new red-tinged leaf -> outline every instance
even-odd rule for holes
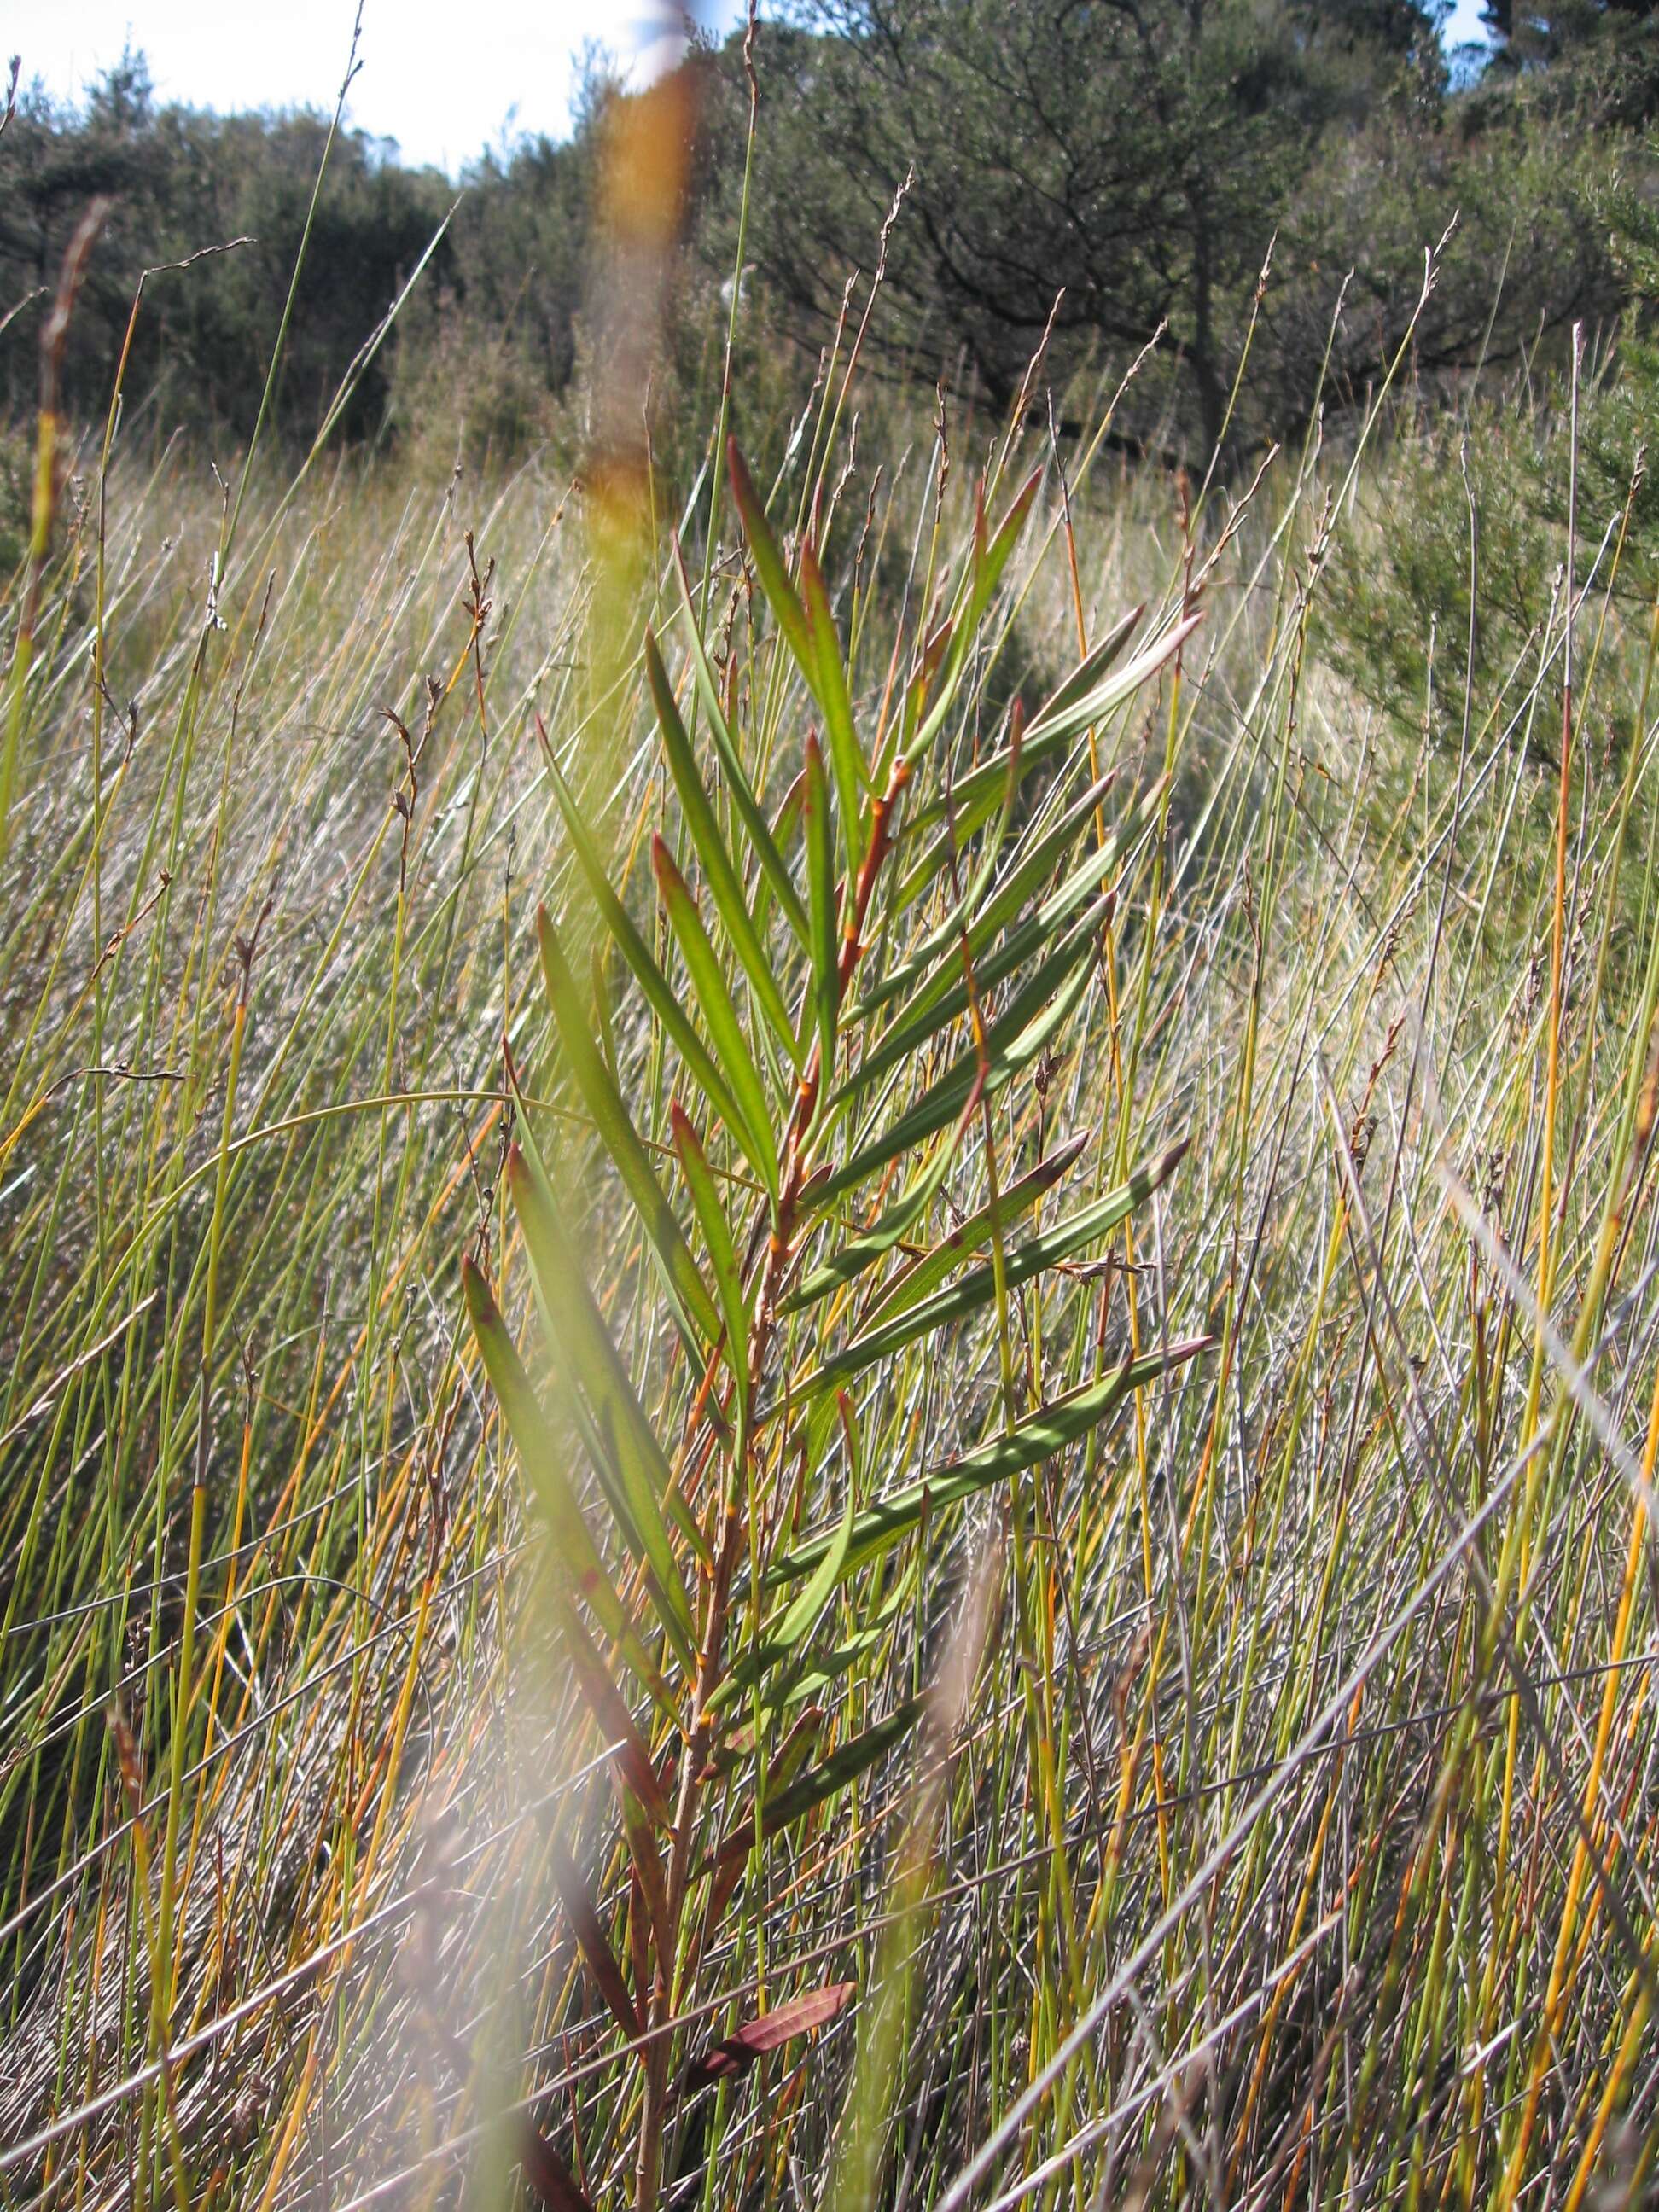
[[[702,2054],[688,2068],[685,2086],[689,2093],[720,2080],[738,2077],[747,2072],[758,2057],[836,2018],[854,1994],[856,1984],[850,1980],[825,1985],[757,2016]]]

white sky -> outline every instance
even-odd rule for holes
[[[1481,21],[1481,0],[1456,0],[1444,34],[1447,46],[1455,46],[1462,42],[1484,40],[1485,33]]]
[[[354,85],[348,113],[357,128],[398,139],[405,161],[431,161],[451,171],[495,138],[511,114],[515,129],[560,136],[567,125],[575,52],[593,39],[624,59],[637,59],[661,36],[668,13],[661,0],[363,0],[362,69]],[[332,107],[349,46],[355,0],[0,0],[0,58],[20,52],[25,84],[38,76],[55,96],[77,96],[89,79],[119,57],[127,37],[147,55],[159,97],[228,111],[266,106]],[[724,28],[740,14],[739,0],[706,0],[698,11],[704,23]]]
[[[504,125],[558,136],[566,127],[574,82],[573,57],[586,40],[597,40],[625,60],[648,55],[670,13],[663,0],[363,0],[362,70],[353,88],[349,118],[360,129],[398,139],[405,161],[431,161],[450,171],[496,138]],[[21,52],[25,83],[39,76],[55,95],[72,98],[131,40],[146,53],[160,97],[228,111],[263,106],[332,107],[349,45],[354,0],[0,0],[0,58]],[[1480,0],[1456,0],[1447,42],[1480,37]],[[741,14],[741,0],[702,0],[703,22],[724,29]]]

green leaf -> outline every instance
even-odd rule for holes
[[[1082,916],[1068,935],[1021,988],[986,1035],[985,1097],[994,1097],[1018,1073],[1036,1060],[1061,1030],[1091,982],[1094,933],[1105,909],[1101,901]],[[913,1106],[829,1176],[818,1196],[825,1206],[945,1125],[959,1113],[980,1073],[977,1050],[971,1043]]]
[[[803,945],[806,943],[807,919],[788,871],[738,753],[724,712],[717,682],[701,632],[683,553],[677,538],[672,547],[681,605],[695,678],[731,796],[753,851],[791,930]]]
[[[801,673],[816,695],[817,653],[805,609],[789,578],[782,555],[734,436],[727,436],[727,474],[757,577],[786,643]]]
[[[838,1749],[791,1784],[767,1797],[761,1826],[763,1838],[769,1839],[836,1796],[903,1740],[927,1709],[926,1695],[908,1698],[887,1717]],[[721,1867],[746,1857],[753,1844],[754,1824],[751,1815],[729,1832],[718,1846],[714,1863]]]
[[[720,1328],[718,1310],[696,1268],[666,1195],[659,1184],[616,1085],[587,1029],[578,990],[544,906],[538,911],[538,927],[542,969],[554,1018],[580,1096],[634,1204],[674,1304],[678,1324],[684,1330],[690,1320],[711,1343]]]
[[[988,1242],[999,1225],[1006,1231],[1059,1182],[1089,1141],[1091,1131],[1079,1131],[1000,1194],[997,1206],[988,1203],[956,1226],[931,1250],[915,1259],[876,1294],[864,1321],[866,1328],[909,1307],[939,1285],[958,1263]]]
[[[685,963],[696,999],[745,1120],[754,1131],[750,1150],[759,1152],[761,1170],[769,1194],[775,1199],[778,1189],[777,1158],[770,1131],[765,1093],[717,955],[709,939],[696,902],[661,837],[653,835],[652,862],[663,905]]]
[[[984,1445],[878,1501],[857,1516],[843,1561],[843,1578],[872,1561],[915,1528],[925,1512],[930,1516],[999,1482],[1009,1480],[1063,1449],[1098,1425],[1130,1394],[1211,1346],[1213,1337],[1188,1339],[1123,1364],[1108,1376],[1066,1394]],[[801,1539],[772,1569],[767,1580],[779,1583],[811,1573],[838,1534],[836,1529]]]
[[[969,931],[969,949],[976,953],[996,930],[1006,924],[1050,874],[1085,826],[1085,817],[1114,777],[1109,774],[1088,791],[1051,834],[1036,842],[1029,853],[1018,854],[983,908],[976,914]],[[1127,847],[1155,825],[1170,779],[1161,774],[1143,793],[1132,815],[1091,849],[1073,873],[1040,906],[1039,915],[1049,927],[1073,910],[1078,900],[1109,868],[1119,863]]]
[[[671,1489],[671,1473],[561,1219],[551,1188],[517,1145],[508,1152],[507,1181],[544,1310],[568,1375],[574,1377],[588,1403],[606,1463],[614,1473],[623,1512],[617,1517],[624,1537],[651,1571],[647,1580],[660,1620],[684,1664],[690,1667],[692,1620],[689,1601],[670,1542],[661,1503]]]
[[[732,1378],[738,1414],[737,1463],[743,1464],[749,1425],[748,1316],[738,1260],[716,1182],[694,1127],[676,1099],[669,1107],[673,1140],[715,1278],[725,1320],[725,1358]]]
[[[958,949],[954,963],[945,956],[939,974],[916,993],[830,1099],[832,1108],[864,1091],[969,1011],[969,993]],[[1055,896],[988,955],[974,958],[975,992],[981,1000],[1048,943],[1115,862],[1113,852],[1096,850]],[[1103,921],[1107,903],[1103,900],[1094,910]]]
[[[851,1280],[875,1264],[923,1218],[945,1180],[976,1102],[971,1097],[951,1136],[940,1145],[936,1152],[901,1198],[866,1231],[807,1276],[778,1306],[782,1316],[817,1303],[839,1285]]]
[[[976,954],[1052,874],[1090,827],[1115,777],[1115,769],[1086,787],[1048,829],[1028,833],[1015,851],[1000,880],[982,902],[963,899],[923,939],[914,953],[870,993],[867,1005],[872,1010],[930,971],[945,972],[966,924],[970,950]],[[956,840],[949,830],[938,839],[894,895],[896,908],[913,902],[946,865]],[[1093,848],[1102,855],[1097,875],[1115,860],[1127,842],[1131,824],[1117,828]],[[1144,795],[1133,822],[1150,817]],[[1157,787],[1160,793],[1165,779],[1159,778]]]
[[[988,546],[985,542],[981,485],[977,497],[975,553],[953,618],[953,630],[938,678],[937,689],[926,717],[905,748],[904,758],[913,765],[927,753],[941,731],[979,635],[982,617],[1024,523],[1041,477],[1041,468],[1035,470],[1016,495]]]
[[[461,1270],[464,1298],[484,1367],[521,1466],[541,1507],[553,1540],[552,1558],[647,1689],[671,1716],[674,1709],[660,1674],[649,1660],[593,1542],[579,1504],[564,1472],[565,1454],[550,1427],[484,1276],[470,1257],[463,1257]]]
[[[814,999],[820,1049],[820,1091],[827,1091],[834,1068],[836,1048],[839,985],[837,925],[832,832],[829,817],[829,797],[822,757],[815,735],[808,731],[802,804],[809,888],[810,945],[812,957]]]
[[[1128,610],[1103,637],[1097,640],[1039,710],[1034,722],[1039,729],[1053,720],[1069,713],[1078,702],[1091,694],[1115,663],[1145,614],[1145,601]]]
[[[671,1037],[690,1078],[698,1085],[714,1114],[723,1121],[763,1180],[774,1167],[769,1132],[763,1139],[755,1133],[642,936],[606,879],[597,849],[560,770],[550,761],[550,775],[577,860],[606,924],[653,1010]]]
[[[803,821],[805,774],[804,769],[793,779],[780,801],[772,823],[773,836],[782,844],[787,842]],[[803,944],[806,943],[806,933],[804,930],[802,939]]]
[[[1131,610],[1064,680],[1027,726],[1022,736],[1023,773],[1053,755],[1054,744],[1041,742],[1035,755],[1030,750],[1033,740],[1043,741],[1052,720],[1061,717],[1076,699],[1090,692],[1109,669],[1142,617],[1143,606]],[[971,818],[974,811],[1001,784],[1006,771],[1006,752],[986,759],[953,782],[949,793],[948,807],[959,823]],[[945,818],[948,801],[945,794],[915,809],[901,833],[902,842]]]
[[[840,1283],[848,1283],[872,1267],[919,1222],[942,1182],[978,1099],[973,1099],[951,1138],[898,1203],[876,1225],[817,1267],[779,1306],[779,1314],[789,1314],[815,1303]],[[1008,1228],[1054,1188],[1088,1142],[1088,1130],[1080,1130],[1002,1193],[1002,1228]],[[902,1272],[884,1297],[892,1297],[921,1270],[938,1262],[938,1280],[991,1235],[991,1207],[986,1205]]]
[[[1115,769],[1084,791],[1047,830],[1028,832],[1017,847],[1000,882],[982,907],[970,904],[965,893],[905,958],[869,987],[848,1010],[848,1021],[863,1021],[954,954],[959,956],[962,933],[967,928],[970,951],[976,953],[994,931],[1048,876],[1077,838],[1115,781]],[[925,861],[931,880],[937,880],[953,843],[948,834],[930,848]],[[905,896],[902,886],[895,902]]]
[[[645,661],[659,728],[684,817],[700,860],[716,914],[756,991],[766,1016],[793,1057],[798,1049],[781,991],[754,925],[737,870],[712,809],[665,668],[649,630],[645,638]]]
[[[840,1580],[854,1528],[856,1493],[855,1482],[849,1474],[846,1507],[842,1524],[806,1584],[778,1625],[774,1640],[787,1652],[800,1644],[816,1625],[820,1613]]]
[[[797,1385],[796,1395],[843,1382],[916,1339],[990,1305],[996,1294],[996,1270],[988,1264],[973,1270],[951,1285],[918,1301],[909,1298],[823,1361],[817,1375]],[[1169,1146],[1132,1175],[1128,1181],[1004,1255],[1003,1282],[1011,1289],[1074,1256],[1110,1232],[1166,1181],[1188,1147],[1187,1139]]]
[[[976,488],[973,567],[973,620],[978,620],[994,590],[1018,538],[1042,477],[1041,465],[1033,471],[1013,497],[994,535],[987,543],[983,478]]]
[[[582,1439],[619,1529],[629,1523],[629,1505],[606,1442],[580,1391],[567,1388],[562,1392],[564,1404]],[[521,1152],[538,1188],[562,1224],[564,1218],[553,1194],[553,1185],[535,1139],[529,1103],[514,1072],[510,1075],[520,1108],[515,1149]],[[669,1516],[704,1569],[712,1572],[714,1559],[700,1523],[676,1484],[670,1483],[665,1498]],[[634,1396],[631,1378],[612,1341],[608,1325],[582,1274],[573,1267],[573,1275],[580,1284],[598,1333],[592,1340],[601,1357],[612,1358],[625,1397]],[[641,1411],[640,1420],[646,1433],[642,1446],[654,1496],[666,1480],[666,1464],[656,1445],[654,1433]],[[706,1402],[702,1419],[723,1440],[728,1427],[718,1407]],[[551,1338],[554,1322],[532,1269],[532,1279],[543,1326]],[[684,1340],[700,1364],[704,1353],[699,1339]],[[564,1242],[573,1251],[576,1248],[567,1227]],[[566,1368],[559,1368],[559,1379],[568,1380]],[[632,1546],[636,1557],[643,1557],[636,1540]]]
[[[846,880],[850,885],[856,878],[863,851],[862,819],[863,788],[869,780],[854,729],[844,659],[828,594],[810,537],[802,547],[800,567],[802,586],[817,674],[813,688],[824,717],[835,775],[847,862]]]
[[[879,765],[884,779],[890,774],[894,754],[902,749],[908,749],[919,726],[929,691],[951,643],[953,626],[948,617],[927,635],[914,660],[906,684],[902,712],[890,728]]]
[[[879,1611],[843,1644],[830,1649],[812,1651],[802,1671],[793,1669],[783,1685],[770,1694],[781,1711],[805,1698],[813,1698],[837,1689],[881,1643],[895,1632],[902,1617],[912,1608],[921,1573],[919,1553],[894,1580]]]
[[[912,1610],[921,1576],[920,1554],[915,1554],[887,1584],[878,1612],[860,1611],[858,1628],[839,1644],[786,1653],[781,1646],[763,1642],[739,1656],[732,1670],[743,1677],[738,1688],[748,1688],[792,1656],[795,1662],[766,1689],[764,1711],[778,1715],[843,1687],[850,1674],[884,1640],[896,1633],[907,1613]],[[768,1764],[768,1787],[775,1790],[781,1787],[805,1755],[804,1750],[791,1765],[781,1753]],[[732,1694],[724,1684],[710,1706],[718,1710]],[[763,1577],[763,1589],[772,1589],[781,1577],[775,1572]],[[797,1723],[785,1745],[786,1752],[796,1742],[800,1722]],[[805,1710],[823,1718],[822,1707],[809,1702]]]
[[[1079,684],[1078,671],[1036,716],[1027,734],[1027,743],[1051,750],[1092,723],[1103,720],[1137,692],[1172,659],[1202,621],[1201,612],[1194,612],[1175,622],[1129,663],[1090,684]]]
[[[780,1616],[764,1626],[750,1647],[735,1660],[726,1679],[710,1701],[708,1711],[716,1713],[746,1693],[775,1668],[802,1658],[802,1648],[839,1580],[854,1523],[859,1484],[856,1463],[849,1469],[845,1510],[836,1540],[833,1540],[807,1583]],[[842,1408],[851,1449],[854,1434],[849,1407]]]
[[[982,997],[1055,936],[1121,860],[1131,829],[1139,836],[1153,826],[1167,778],[1160,777],[1141,802],[1130,826],[1091,849],[1073,873],[1018,927],[989,953],[985,949],[1030,888],[1024,866],[1012,872],[1024,881],[1013,881],[997,891],[967,933],[976,989]],[[939,952],[931,975],[911,995],[839,1090],[832,1103],[866,1088],[968,1010],[969,996],[958,939],[955,946]]]

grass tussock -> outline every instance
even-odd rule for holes
[[[1279,455],[1250,486],[1179,488],[1018,422],[988,447],[992,530],[1030,469],[1036,483],[973,619],[979,424],[939,423],[930,453],[854,452],[831,378],[769,496],[686,510],[687,611],[666,522],[649,533],[636,586],[592,558],[582,500],[529,467],[490,496],[316,466],[290,494],[255,477],[235,518],[195,467],[125,458],[72,485],[49,556],[16,580],[3,896],[3,1388],[0,2186],[15,2204],[703,2203],[1561,2204],[1636,2201],[1655,2140],[1652,1722],[1656,1003],[1652,635],[1620,595],[1610,517],[1576,514],[1553,617],[1520,659],[1493,671],[1437,635],[1421,727],[1364,705],[1319,647],[1334,550],[1364,558],[1366,447]],[[995,1085],[997,1024],[1064,932],[996,953],[1088,854],[1103,885],[1061,1022]],[[864,1118],[823,1119],[799,1071],[874,1058],[906,966],[948,1009],[892,1054]],[[1145,663],[1015,769],[1011,737],[1142,601],[1123,651]],[[708,1315],[625,1186],[606,1082],[682,1224]],[[957,1285],[980,1279],[933,1327],[849,1357],[907,1267]],[[639,986],[572,823],[729,1095],[723,1122],[673,1021]],[[880,777],[942,702],[842,956]],[[620,1441],[634,1407],[669,1468],[659,1558]],[[1109,1226],[1038,1269],[1018,1255],[1157,1162]],[[790,634],[809,524],[834,645]],[[1097,1418],[998,1461],[1045,1406],[1094,1388]],[[627,1391],[571,1349],[580,1278]],[[781,897],[716,732],[720,711],[782,868]],[[862,1282],[828,1264],[915,1200]],[[698,787],[760,948],[756,967],[697,809]],[[970,1071],[943,1121],[904,1124],[955,1065]],[[911,1127],[865,1180],[842,1174],[860,1141]],[[861,762],[836,756],[836,654]],[[514,1406],[510,1338],[547,1427]],[[542,1174],[563,1244],[537,1243]],[[728,1007],[696,959],[694,899]]]

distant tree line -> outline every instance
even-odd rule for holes
[[[1421,287],[1423,250],[1457,210],[1462,228],[1414,338],[1416,370],[1428,380],[1548,349],[1571,320],[1644,317],[1630,259],[1609,247],[1607,193],[1645,190],[1648,133],[1659,111],[1659,10],[1647,0],[1574,0],[1535,9],[1492,0],[1486,56],[1447,55],[1431,0],[799,0],[769,13],[755,46],[761,120],[745,246],[755,317],[771,346],[811,364],[840,315],[849,272],[872,270],[885,226],[885,307],[871,336],[872,360],[892,378],[970,380],[995,404],[1007,402],[1046,331],[1053,379],[1125,366],[1161,323],[1165,339],[1122,418],[1123,434],[1177,454],[1206,453],[1225,434],[1243,447],[1364,396],[1401,340]],[[254,242],[149,280],[126,377],[128,415],[235,441],[252,429],[327,125],[315,113],[221,116],[156,101],[142,57],[131,52],[71,110],[27,91],[0,146],[0,410],[18,418],[34,404],[37,336],[69,236],[92,198],[113,203],[78,307],[66,365],[66,404],[86,420],[102,415],[141,272],[242,235]],[[580,395],[592,260],[592,185],[609,103],[628,96],[595,76],[567,140],[526,139],[479,156],[401,328],[359,383],[343,434],[362,442],[416,436],[460,393],[493,444],[524,443]],[[298,290],[273,411],[277,432],[303,441],[458,197],[443,175],[401,165],[391,143],[348,131],[336,145]],[[749,96],[739,40],[697,58],[703,90],[662,389],[695,373],[732,266]],[[1248,332],[1253,368],[1241,399],[1232,386]]]
[[[36,337],[69,237],[90,201],[101,196],[112,207],[76,312],[66,367],[66,405],[83,416],[103,413],[140,274],[151,267],[125,384],[128,408],[150,407],[161,421],[238,440],[249,434],[257,414],[328,128],[315,112],[219,114],[155,102],[143,57],[131,53],[70,110],[27,93],[0,143],[0,313],[28,301],[0,337],[0,405],[15,412],[34,403]],[[439,172],[402,167],[390,143],[349,131],[337,140],[304,261],[275,398],[276,427],[291,438],[308,439],[356,353],[399,291],[458,195]],[[434,300],[464,283],[466,313],[515,332],[527,357],[539,352],[550,386],[568,379],[585,213],[581,148],[538,141],[520,145],[506,163],[485,155],[475,167],[447,239],[427,271]],[[345,433],[372,437],[386,428],[396,355],[384,353],[362,381]],[[166,265],[239,237],[251,241],[178,272]]]
[[[1414,338],[1418,374],[1510,364],[1578,319],[1611,319],[1625,303],[1601,198],[1613,170],[1648,163],[1640,136],[1659,109],[1659,16],[1647,0],[1573,0],[1547,21],[1506,5],[1492,13],[1490,58],[1444,51],[1440,7],[1417,0],[811,0],[763,40],[762,77],[771,114],[760,138],[752,255],[771,289],[806,328],[829,328],[849,263],[866,264],[894,196],[911,179],[890,240],[880,343],[928,378],[971,368],[995,401],[1011,397],[1053,313],[1052,368],[1091,356],[1121,364],[1164,322],[1163,369],[1145,378],[1127,421],[1183,453],[1212,449],[1228,416],[1234,374],[1254,313],[1253,374],[1230,421],[1242,440],[1295,431],[1318,395],[1336,406],[1364,398],[1400,345],[1421,291],[1424,252],[1456,213],[1460,228]],[[1258,281],[1271,239],[1273,276],[1257,303]]]

